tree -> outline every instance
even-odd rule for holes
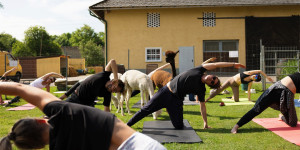
[[[59,36],[55,39],[55,43],[56,42],[62,46],[71,46],[71,42],[70,41],[71,35],[72,37],[71,33],[63,33],[63,34]]]
[[[17,40],[17,39],[13,37],[12,36],[12,35],[4,33],[1,33],[0,36],[0,50],[11,51],[12,49],[13,44],[18,41]]]
[[[30,49],[31,52],[33,52],[32,56],[48,56],[61,55],[62,53],[62,52],[58,43],[54,42],[50,36],[47,32],[44,27],[38,26],[33,26],[35,27],[30,27],[29,29],[25,31],[25,38],[24,42],[26,46]]]
[[[34,52],[30,51],[30,50],[25,44],[19,41],[18,41],[14,43],[12,47],[12,55],[17,57],[32,56],[32,53]]]
[[[88,41],[85,45],[85,47],[83,51],[81,50],[81,54],[85,59],[86,61],[87,66],[95,66],[104,65],[104,58],[102,48],[100,45],[98,47],[97,44],[90,40],[91,41]],[[82,49],[82,45],[81,44],[80,49],[81,49]]]
[[[3,6],[0,1],[0,8],[3,8]]]
[[[72,34],[70,40],[72,46],[82,46],[83,49],[88,41],[92,41],[94,43],[100,43],[100,38],[98,36],[90,26],[86,25],[85,25],[79,29],[75,30],[77,31],[72,32]]]

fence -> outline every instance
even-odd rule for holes
[[[296,46],[291,46],[287,47],[285,46],[269,47],[265,47],[265,46],[261,44],[260,48],[261,52],[260,59],[260,69],[264,72],[269,76],[276,76],[276,81],[277,81],[290,74],[299,71],[299,62],[300,52],[297,48]],[[263,83],[263,90],[267,89],[266,88],[266,81],[264,77],[262,81]]]

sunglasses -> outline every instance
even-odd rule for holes
[[[215,80],[218,78],[215,76],[211,79],[214,79],[211,81],[211,85],[214,85],[215,84]]]

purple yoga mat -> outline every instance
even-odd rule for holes
[[[35,106],[31,104],[27,103],[29,104],[27,104],[20,106],[8,109],[6,110],[11,111],[25,110],[30,110],[35,108]]]

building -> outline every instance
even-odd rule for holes
[[[260,62],[259,58],[260,54],[259,44],[261,38],[263,44],[269,46],[276,45],[293,46],[299,49],[300,45],[300,16],[300,0],[233,0],[229,1],[225,0],[174,0],[170,1],[164,0],[105,0],[89,7],[91,15],[98,18],[105,24],[106,30],[106,46],[105,51],[106,61],[112,58],[116,59],[118,63],[124,64],[126,69],[137,69],[145,72],[147,64],[158,64],[159,67],[165,63],[164,56],[164,52],[168,50],[176,51],[180,50],[179,54],[176,58],[176,66],[180,72],[192,67],[197,66],[210,57],[217,57],[219,61],[232,61],[241,63],[246,65],[248,70],[259,69]],[[227,74],[233,74],[244,70],[239,70],[232,68],[226,68],[217,70],[218,75]]]

